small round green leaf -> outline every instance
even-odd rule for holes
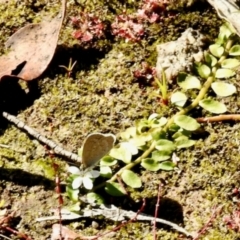
[[[234,28],[233,29],[232,25],[227,22],[228,23],[223,23],[225,24],[221,25],[220,30],[220,34],[218,34],[222,36],[222,39],[224,35],[224,38],[228,39],[231,35],[231,34],[236,32]],[[220,36],[217,37],[220,38]]]
[[[211,86],[213,90],[218,96],[225,97],[230,96],[235,93],[236,93],[236,87],[232,84],[227,83],[218,81],[211,83]]]
[[[131,151],[132,150],[126,149],[120,146],[119,148],[113,147],[115,148],[112,148],[109,154],[110,156],[119,160],[121,160],[126,163],[130,163],[131,161],[132,156]]]
[[[99,205],[104,204],[105,201],[103,197],[100,195],[93,192],[91,192],[87,194],[87,199],[89,203],[95,203]]]
[[[101,166],[100,169],[100,175],[103,177],[107,178],[111,178],[112,174],[112,171],[110,167],[108,166]]]
[[[147,159],[143,159],[141,163],[141,166],[145,168],[146,170],[153,171],[159,171],[157,170],[161,169],[160,164],[159,162],[155,160],[150,158],[145,158]]]
[[[155,148],[160,151],[167,151],[171,152],[175,150],[175,146],[173,142],[165,139],[161,139],[157,141],[156,144]]]
[[[229,52],[229,55],[232,56],[240,56],[240,45],[236,45],[232,46],[232,47]]]
[[[200,125],[195,119],[185,115],[176,115],[174,119],[174,123],[181,127],[182,128],[189,131],[193,131],[197,130],[200,126]]]
[[[194,140],[187,139],[186,137],[182,137],[181,139],[181,137],[177,139],[175,143],[178,149],[191,147],[192,146],[196,143],[195,142]]]
[[[162,116],[158,115],[160,114],[155,113],[151,114],[148,118],[148,120],[151,120],[149,121],[160,118]]]
[[[183,79],[179,78],[178,82],[177,82],[180,87],[185,90],[192,89],[199,89],[201,88],[201,84],[199,79],[196,77],[191,75],[187,75],[185,79]]]
[[[191,132],[184,129],[181,129],[181,131],[179,131],[173,134],[172,137],[174,140],[175,138],[175,142],[178,138],[182,137],[180,138],[184,137],[188,138],[191,137]]]
[[[77,202],[79,199],[79,189],[72,189],[71,187],[67,186],[66,188],[66,192],[68,196],[73,202]]]
[[[105,187],[105,191],[110,195],[118,197],[118,196],[122,196],[126,195],[125,191],[119,183],[111,182],[107,182]]]
[[[217,44],[213,44],[209,46],[209,49],[212,55],[214,55],[216,57],[220,58],[224,52],[224,49],[221,45]]]
[[[113,166],[117,164],[117,160],[112,157],[108,156],[103,157],[100,161],[100,166]]]
[[[138,176],[138,175],[133,172],[129,170],[125,169],[122,174],[121,176],[123,181],[124,181],[124,183],[133,188],[140,188],[142,185],[141,180]]]
[[[206,110],[212,113],[220,114],[226,112],[227,110],[226,106],[224,104],[214,100],[210,99],[204,99],[199,102],[199,105]]]
[[[207,52],[204,53],[205,56],[205,60],[207,64],[207,65],[212,67],[216,65],[217,63],[217,59],[212,55]]]
[[[130,140],[129,142],[135,146],[138,147],[143,146],[147,143],[146,142],[151,140],[152,138],[151,134],[147,133],[145,134],[137,135],[131,139]]]
[[[153,159],[156,161],[163,161],[167,160],[171,158],[172,152],[168,151],[153,151],[151,157]]]
[[[227,69],[221,68],[222,69],[218,69],[216,72],[215,77],[217,78],[221,78],[219,79],[224,78],[228,78],[233,76],[237,73],[235,71],[231,69]]]
[[[127,140],[129,140],[129,138],[135,136],[136,134],[136,127],[131,127],[127,128],[124,132],[120,133],[121,138],[126,141]]]
[[[174,169],[176,166],[173,162],[169,161],[163,161],[165,162],[161,162],[159,165],[161,170],[170,171],[174,170]]]
[[[156,128],[151,131],[152,139],[157,141],[158,140],[165,138],[166,138],[166,132],[159,128]]]
[[[207,65],[203,64],[197,67],[197,69],[198,73],[201,77],[206,79],[207,78],[208,78],[211,73],[211,70]]]
[[[179,107],[183,107],[185,104],[188,98],[189,97],[185,96],[187,95],[181,92],[176,92],[172,94],[171,97],[171,103],[174,104]]]
[[[240,65],[240,61],[236,59],[232,58],[228,59],[226,59],[222,61],[221,66],[222,68],[233,69],[239,66]]]

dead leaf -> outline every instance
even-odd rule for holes
[[[52,229],[51,240],[57,240],[62,238],[64,240],[71,240],[69,239],[73,240],[77,238],[78,237],[80,237],[79,234],[78,234],[64,226],[62,226],[59,224],[54,224],[52,227]],[[60,233],[61,230],[61,235]]]
[[[80,234],[78,234],[66,227],[59,224],[53,224],[52,229],[51,240],[60,240],[58,239],[67,240],[74,240],[78,238],[78,239],[87,240],[95,240],[99,238],[96,236],[84,236]],[[61,230],[61,235],[60,233]]]
[[[38,24],[30,24],[20,29],[9,38],[5,45],[10,50],[7,54],[0,57],[0,79],[6,76],[16,77],[24,80],[29,81],[34,79],[40,76],[45,70],[49,64],[55,52],[58,40],[59,34],[65,14],[66,6],[66,0],[62,0],[62,8],[58,15],[49,22],[42,22]]]

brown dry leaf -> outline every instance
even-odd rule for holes
[[[68,228],[59,224],[53,224],[52,229],[51,240],[61,240],[59,239],[66,240],[73,240],[77,239],[88,240],[94,240],[99,238],[96,236],[85,236],[78,234],[72,230],[71,230]]]
[[[62,8],[58,15],[49,22],[44,22],[37,24],[30,24],[20,29],[9,38],[5,45],[10,50],[7,54],[0,57],[0,80],[6,76],[10,76],[20,78],[27,81],[33,80],[41,75],[47,67],[52,59],[57,45],[59,34],[65,14],[66,6],[66,0],[62,0]]]
[[[52,229],[51,240],[57,240],[63,238],[61,239],[67,240],[71,240],[69,239],[73,240],[81,236],[78,235],[80,234],[78,234],[64,226],[62,226],[59,224],[54,224],[52,227]],[[61,235],[60,233],[61,230]]]

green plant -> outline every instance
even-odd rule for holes
[[[164,105],[168,105],[168,87],[165,71],[166,70],[162,69],[161,74],[161,79],[159,79],[156,77],[154,78],[159,88],[160,93],[159,94],[160,97],[162,102]]]
[[[70,58],[68,66],[60,65],[58,66],[65,69],[67,73],[67,77],[70,78],[73,71],[74,66],[76,65],[77,61],[74,61],[72,64],[72,58]]]
[[[100,174],[106,181],[94,186],[92,190],[93,191],[104,186],[106,192],[114,196],[121,196],[127,194],[121,183],[115,181],[120,177],[126,185],[132,188],[138,188],[142,186],[140,177],[132,170],[135,165],[140,165],[147,170],[152,171],[157,171],[162,170],[167,171],[171,171],[177,168],[176,152],[180,149],[191,147],[195,144],[195,140],[191,139],[192,133],[199,129],[200,125],[189,113],[194,109],[199,107],[214,114],[220,114],[226,112],[227,108],[223,102],[216,100],[214,94],[219,98],[229,96],[236,92],[235,86],[231,83],[230,78],[235,76],[237,68],[240,64],[239,58],[240,54],[240,50],[239,39],[234,32],[230,25],[226,23],[220,29],[219,35],[215,43],[209,46],[209,50],[204,52],[204,60],[200,63],[195,64],[197,76],[182,72],[178,74],[177,83],[181,91],[175,91],[171,96],[171,102],[178,110],[173,116],[168,119],[155,113],[148,118],[139,120],[134,127],[130,127],[120,134],[117,145],[112,148],[108,155],[102,158],[100,164]],[[167,92],[168,91],[166,77],[163,70],[163,75],[162,82],[157,80],[163,99],[168,99]],[[80,190],[76,189],[77,193],[72,189],[73,178],[70,175],[68,192],[70,197],[75,200],[72,196],[77,196]],[[125,165],[119,169],[115,165],[121,160]],[[185,106],[188,100],[190,104]],[[111,166],[115,166],[113,171]]]

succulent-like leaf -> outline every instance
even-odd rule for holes
[[[240,56],[240,45],[234,45],[234,47],[233,45],[229,51],[229,55],[232,56]]]
[[[224,51],[224,49],[221,45],[217,44],[213,44],[209,46],[209,49],[212,55],[214,55],[214,56],[219,58],[223,55]]]
[[[93,204],[94,203],[99,205],[104,204],[105,201],[103,197],[100,195],[94,192],[91,192],[87,194],[87,200],[88,202]]]
[[[180,138],[182,137],[178,138],[175,142],[176,146],[178,149],[191,147],[192,146],[196,143],[195,142],[194,140],[191,140],[185,137]]]
[[[121,160],[126,163],[130,163],[132,158],[132,155],[134,155],[138,153],[138,149],[137,148],[133,143],[129,142],[121,142],[118,148],[112,148],[109,154],[110,156],[115,158],[119,160]]]
[[[153,159],[156,161],[164,161],[170,159],[172,154],[172,151],[153,151],[151,157]]]
[[[120,133],[121,138],[126,141],[127,140],[129,140],[129,138],[134,136],[136,135],[136,131],[137,131],[136,127],[131,127],[127,128],[124,132]]]
[[[176,140],[177,139],[181,137],[186,137],[188,139],[190,136],[191,138],[191,132],[184,129],[181,129],[181,130],[177,132],[172,135],[172,138]]]
[[[72,189],[71,187],[67,186],[66,188],[66,192],[68,196],[73,202],[77,202],[79,199],[79,189]]]
[[[167,118],[163,117],[160,118],[155,122],[152,124],[152,128],[156,127],[160,127],[165,125],[167,122]]]
[[[173,142],[169,140],[163,139],[161,139],[157,141],[156,144],[155,148],[160,151],[166,151],[173,152],[175,150],[175,146]]]
[[[152,139],[156,141],[161,139],[165,139],[166,137],[166,132],[163,130],[159,128],[156,128],[151,131],[152,137]]]
[[[227,83],[218,81],[211,83],[211,86],[213,90],[218,96],[225,97],[230,96],[235,93],[236,93],[236,87],[232,84]]]
[[[125,148],[121,146],[117,148],[117,147],[112,148],[109,154],[110,156],[119,160],[121,160],[126,163],[130,163],[131,162],[132,154],[130,149],[125,149]]]
[[[142,185],[141,179],[138,176],[138,175],[133,172],[133,171],[125,169],[122,173],[121,176],[124,182],[124,183],[133,188],[140,188]]]
[[[219,69],[217,69],[215,76],[217,78],[221,78],[219,79],[224,78],[228,78],[233,76],[237,73],[233,70],[231,69],[227,69],[221,68]]]
[[[110,167],[108,166],[101,166],[100,169],[100,175],[103,177],[107,178],[111,178],[112,176],[112,171]]]
[[[177,79],[177,82],[180,87],[185,90],[192,89],[199,89],[201,88],[201,84],[199,79],[197,77],[190,75],[186,75],[186,77],[185,78],[181,77]]]
[[[183,107],[185,104],[188,98],[186,95],[186,94],[183,93],[178,91],[178,92],[173,93],[171,96],[171,103],[174,104],[179,107]]]
[[[206,51],[204,54],[205,58],[205,60],[208,66],[212,67],[216,65],[217,63],[217,59],[211,54]]]
[[[227,39],[232,35],[234,31],[233,30],[229,24],[223,24],[220,28],[220,32],[218,36],[218,40],[221,40],[222,43],[226,42]]]
[[[150,133],[146,133],[146,134],[137,135],[133,138],[129,140],[130,143],[135,146],[138,147],[144,146],[146,143],[147,142],[151,140],[152,138],[151,134]]]
[[[150,115],[148,119],[149,121],[150,119],[150,121],[161,117],[159,114],[155,113],[154,113]]]
[[[224,104],[214,100],[210,99],[204,99],[199,102],[199,105],[206,110],[212,113],[220,114],[226,112],[227,110],[226,106]]]
[[[207,65],[203,64],[197,67],[197,69],[198,73],[202,78],[207,79],[211,73],[211,70]]]
[[[176,116],[175,116],[174,120],[175,124],[176,124],[182,128],[189,131],[193,131],[197,130],[200,126],[200,125],[195,119],[185,115],[178,115]]]
[[[170,171],[174,170],[174,169],[176,166],[173,162],[169,161],[163,161],[165,162],[161,162],[159,165],[161,170]]]
[[[107,156],[103,157],[100,161],[100,166],[113,166],[117,164],[117,160],[110,156]]]
[[[160,164],[160,162],[150,158],[145,158],[147,159],[143,159],[141,163],[141,166],[145,168],[146,170],[153,171],[159,171],[157,170],[161,169]]]
[[[228,58],[230,59],[226,59],[222,61],[221,66],[222,68],[233,69],[239,66],[240,65],[240,61],[236,59],[232,58]]]
[[[115,196],[117,197],[126,195],[125,191],[122,186],[118,183],[112,182],[107,182],[105,187],[105,191],[110,195]]]

